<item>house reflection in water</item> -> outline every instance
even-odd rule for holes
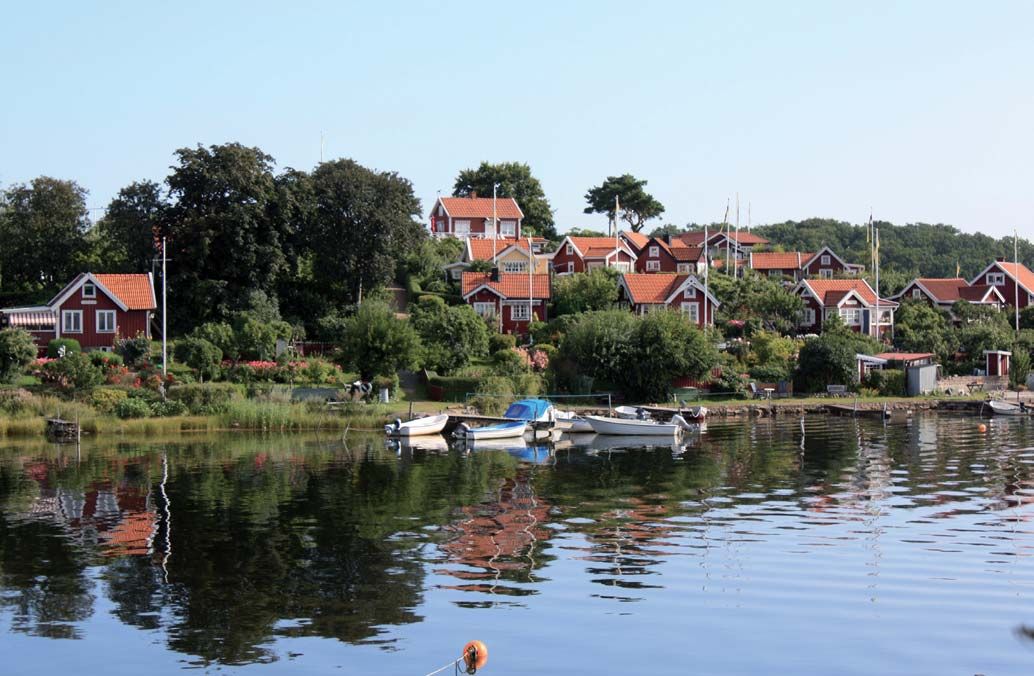
[[[533,471],[520,470],[514,478],[503,481],[494,500],[463,508],[464,518],[445,529],[456,533],[454,537],[440,546],[448,562],[464,567],[440,569],[435,573],[452,576],[468,582],[457,585],[446,585],[442,588],[503,595],[520,596],[536,593],[533,589],[520,585],[535,582],[533,571],[544,563],[541,557],[543,545],[553,532],[546,526],[550,517],[550,504],[536,496],[532,484]]]

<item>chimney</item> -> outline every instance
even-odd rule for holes
[[[670,233],[663,235],[663,241],[670,246],[672,243],[672,237]]]
[[[476,199],[477,197],[478,196],[476,191],[471,191],[469,195],[470,198],[472,199]]]
[[[995,258],[996,262],[1006,262],[1006,257],[1002,256],[999,256]]]
[[[500,273],[498,267],[494,267],[491,271],[490,276],[490,281],[499,283],[500,279]]]

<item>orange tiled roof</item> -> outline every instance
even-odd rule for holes
[[[119,298],[119,300],[131,310],[151,310],[156,308],[150,277],[146,274],[93,274],[97,281]]]
[[[498,282],[491,281],[491,273],[473,272],[464,272],[462,276],[462,295],[466,296],[480,286],[485,285],[495,290],[505,298],[528,298],[529,284],[529,275],[521,273],[500,273]],[[551,298],[549,274],[532,274],[532,298],[539,299],[547,299]]]
[[[703,251],[703,247],[672,246],[668,249],[676,261],[685,262],[690,262],[697,261],[702,257]]]
[[[511,239],[499,239],[494,241],[490,239],[467,239],[471,256],[471,260],[491,260],[493,257],[493,250],[497,254],[501,253],[511,246],[517,246],[528,252],[528,245],[527,240],[523,239],[519,240]]]
[[[874,305],[877,300],[876,295],[872,289],[864,280],[854,279],[809,279],[802,282],[809,286],[824,306],[831,306],[836,304],[852,291],[856,292],[868,305]],[[885,299],[879,299],[880,305],[894,306],[898,303]]]
[[[443,197],[439,199],[452,218],[486,218],[491,219],[493,211],[493,199],[489,197]],[[495,200],[496,212],[496,217],[500,219],[519,219],[523,216],[514,198],[504,198],[500,197]]]
[[[621,231],[621,235],[622,235],[638,248],[641,249],[650,241],[650,237],[642,233],[630,231]]]
[[[921,284],[931,293],[936,300],[943,302],[952,302],[961,299],[961,290],[969,286],[965,279],[957,278],[917,278],[915,281]]]
[[[604,257],[612,253],[616,248],[620,250],[621,246],[620,238],[610,237],[569,237],[568,239],[581,253],[583,258],[587,258]]]
[[[622,275],[629,292],[630,300],[635,304],[663,304],[686,279],[689,275],[648,274],[635,273],[630,273]]]
[[[798,269],[810,259],[814,256],[814,254],[797,252],[753,252],[751,259],[753,269],[763,270],[778,269]]]
[[[1030,294],[1034,294],[1034,272],[1031,272],[1025,265],[1021,264],[998,261],[997,266],[1014,277]],[[1012,300],[1007,298],[1007,303]]]
[[[911,361],[923,359],[927,359],[937,356],[932,353],[917,353],[895,352],[879,353],[871,356],[881,359],[884,359],[890,361]]]
[[[959,289],[959,295],[961,299],[971,302],[982,302],[991,290],[995,288],[995,287],[987,285],[974,285],[972,286],[967,286]]]

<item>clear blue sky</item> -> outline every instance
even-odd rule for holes
[[[585,191],[608,176],[628,172],[649,181],[648,189],[668,208],[659,224],[718,220],[727,198],[740,193],[744,223],[749,200],[755,224],[822,215],[862,223],[872,206],[877,220],[943,222],[997,236],[1034,230],[1034,2],[713,3],[661,2],[551,2],[512,3],[398,2],[182,2],[170,3],[100,2],[8,3],[0,27],[0,63],[4,64],[0,102],[0,187],[45,174],[75,180],[90,191],[90,207],[104,207],[120,188],[138,179],[164,179],[177,147],[237,141],[261,147],[283,166],[309,170],[319,162],[321,129],[326,135],[326,158],[345,157],[411,178],[426,210],[439,190],[448,194],[458,171],[484,161],[526,161],[540,179],[556,213],[558,228],[605,226],[600,217],[582,215]]]

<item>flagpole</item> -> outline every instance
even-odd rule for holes
[[[876,313],[876,338],[880,340],[880,334],[879,327],[880,317],[879,302],[880,298],[879,285],[879,233],[878,229],[874,229],[874,251],[875,249],[874,259],[876,295],[875,309]]]
[[[704,229],[703,252],[705,262],[704,275],[705,298],[704,301],[706,303],[708,293],[709,271],[710,264],[707,246],[708,234],[708,226],[705,222]]]
[[[1014,297],[1015,319],[1015,329],[1018,335],[1020,329],[1019,328],[1020,311],[1019,308],[1019,275],[1018,252],[1018,232],[1014,228]]]
[[[736,197],[737,201],[736,206],[736,234],[735,239],[737,247],[739,247],[739,239],[740,203],[739,194],[737,190]],[[735,275],[737,266],[734,266],[733,269],[734,277]]]
[[[618,257],[618,241],[619,235],[618,214],[620,207],[619,200],[619,196],[615,194],[614,230],[614,238],[615,242],[614,251],[615,255],[613,264],[613,268],[617,269]]]
[[[528,335],[529,345],[532,344],[532,338],[530,332],[530,328],[531,324],[534,320],[533,305],[533,276],[534,260],[532,250],[532,243],[530,235],[527,239],[529,255],[529,308]]]
[[[729,235],[728,231],[729,227],[728,221],[729,201],[727,197],[727,205],[723,225],[723,230],[727,240],[726,255],[726,266],[725,271],[727,275],[729,273],[730,259]]]
[[[167,377],[167,310],[166,312],[167,300],[166,269],[166,239],[164,236],[162,239],[162,361],[163,377]]]
[[[493,222],[493,263],[496,263],[497,251],[498,227],[496,199],[497,201],[497,190],[498,184],[493,182],[493,214],[492,218]]]

